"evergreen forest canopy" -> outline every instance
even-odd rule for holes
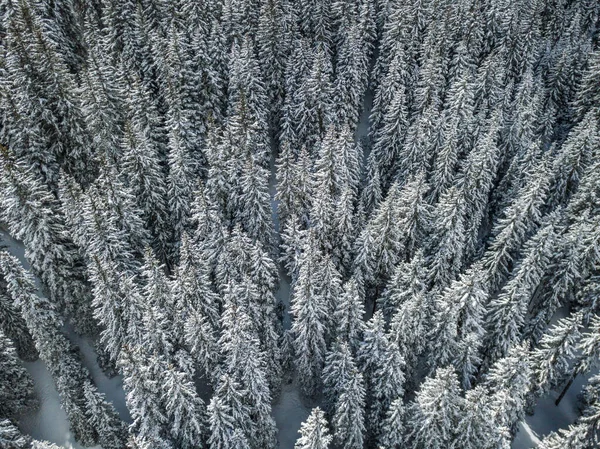
[[[29,271],[7,250],[0,251],[0,448],[58,448],[20,433],[18,417],[37,406],[31,377],[20,361],[42,360],[53,378],[74,437],[80,444],[108,449],[267,449],[279,447],[272,406],[284,384],[292,383],[314,408],[300,429],[295,449],[508,449],[520,422],[541,397],[566,391],[575,378],[585,377],[579,416],[573,424],[543,437],[541,449],[597,449],[600,436],[600,89],[599,1],[587,0],[0,0],[0,226],[23,243]],[[94,383],[65,329],[93,339],[103,371],[122,376],[131,423],[124,423]],[[275,293],[291,282],[291,295]]]

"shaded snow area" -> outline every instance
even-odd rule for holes
[[[94,382],[98,389],[113,405],[122,420],[126,422],[131,422],[131,418],[126,405],[125,395],[123,388],[122,376],[118,375],[110,378],[103,372],[98,363],[97,359],[97,355],[89,339],[80,336],[69,330],[68,336],[72,343],[78,346],[81,355],[83,364],[90,373]]]
[[[62,446],[68,449],[82,449],[83,447],[74,440],[69,429],[69,424],[65,413],[60,404],[60,399],[55,387],[54,382],[44,363],[39,360],[35,362],[25,362],[23,363],[27,370],[31,375],[34,381],[34,389],[40,403],[40,407],[35,412],[22,416],[19,422],[19,427],[22,432],[38,440],[45,440]],[[99,445],[95,449],[101,449]]]
[[[550,433],[559,429],[566,429],[569,425],[573,424],[579,415],[578,410],[578,397],[589,379],[595,373],[589,373],[588,375],[576,377],[573,383],[558,406],[554,404],[561,391],[553,391],[538,400],[535,407],[533,415],[526,417],[525,422],[520,423],[518,432],[512,444],[512,449],[526,449],[535,448],[541,439]]]
[[[298,432],[300,425],[309,415],[312,408],[304,404],[297,387],[294,383],[283,385],[279,398],[273,406],[272,411],[278,430],[278,438],[280,445],[280,449],[293,449],[296,440],[300,436]]]
[[[19,427],[22,432],[38,440],[45,440],[63,446],[67,449],[78,449],[83,448],[72,438],[66,414],[60,405],[60,398],[52,378],[45,364],[40,360],[33,362],[23,362],[23,364],[34,380],[34,388],[40,405],[38,409],[21,417],[19,421]],[[74,333],[68,325],[64,327],[66,334],[73,344],[79,348],[83,365],[87,368],[98,389],[113,404],[119,415],[125,421],[130,421],[130,415],[125,403],[125,396],[122,386],[122,379],[120,375],[109,379],[98,365],[96,352],[89,340]],[[5,229],[0,228],[0,246],[19,259],[25,268],[29,269],[30,267],[24,255],[24,249],[21,243],[10,236]],[[40,287],[39,282],[36,278],[36,284]],[[100,445],[95,448],[100,449]]]

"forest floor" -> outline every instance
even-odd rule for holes
[[[60,400],[53,381],[44,363],[39,361],[23,363],[35,382],[35,390],[40,402],[39,410],[21,417],[19,425],[22,432],[36,439],[49,441],[69,449],[83,449],[71,436],[66,415],[60,405]],[[529,449],[537,446],[539,438],[558,428],[564,428],[574,422],[577,416],[577,396],[588,377],[578,377],[558,407],[553,404],[559,392],[552,392],[538,401],[533,414],[519,424],[519,429],[511,449]],[[311,401],[303,398],[294,379],[283,384],[280,392],[274,399],[272,412],[278,428],[279,449],[292,449],[299,435],[298,431],[302,422],[307,418],[312,407],[319,405],[319,399]],[[108,378],[98,365],[92,342],[74,333],[69,327],[65,326],[65,332],[73,343],[79,347],[84,365],[88,368],[97,387],[115,407],[122,419],[130,423],[130,417],[126,405],[121,376]],[[291,288],[289,278],[278,262],[279,276],[279,286],[276,296],[283,305],[283,329],[290,329],[291,323],[289,312]],[[0,247],[4,246],[28,268],[30,267],[25,259],[23,245],[14,239],[0,225]],[[270,188],[272,212],[276,239],[279,240],[279,225],[277,214],[275,163],[274,154],[271,161],[271,171]],[[368,135],[368,120],[373,97],[368,91],[365,100],[365,105],[356,134],[357,141],[366,140]]]

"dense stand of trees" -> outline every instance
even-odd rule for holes
[[[508,449],[519,423],[544,394],[565,392],[577,376],[589,376],[581,395],[581,414],[571,426],[544,437],[543,449],[592,449],[600,439],[600,377],[600,334],[600,4],[595,0],[248,0],[199,2],[192,0],[0,0],[0,226],[23,244],[30,271],[4,249],[0,254],[0,448],[57,448],[19,433],[18,417],[37,406],[31,378],[20,361],[42,360],[52,375],[75,438],[85,446],[100,444],[104,449],[267,449],[277,447],[277,429],[271,411],[284,379],[295,383],[305,397],[318,405],[302,425],[295,449]],[[121,375],[132,422],[126,426],[94,383],[64,331],[65,323],[94,341],[103,369]],[[291,281],[290,299],[276,296],[279,283]]]

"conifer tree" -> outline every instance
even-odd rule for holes
[[[529,349],[527,344],[517,344],[512,347],[504,358],[498,360],[491,368],[485,377],[484,385],[489,389],[493,403],[492,407],[496,422],[513,431],[518,421],[524,416],[526,399],[531,387],[531,365],[529,357]]]
[[[410,370],[407,377],[413,377],[416,373],[417,360],[418,356],[422,354],[426,347],[427,339],[427,333],[430,328],[430,321],[434,311],[431,297],[429,293],[424,292],[418,292],[400,306],[398,310],[391,320],[389,334],[389,339],[398,345],[404,357],[407,366]]]
[[[494,237],[483,258],[484,267],[488,270],[491,287],[490,292],[495,291],[502,280],[506,277],[510,260],[514,257],[514,253],[520,246],[528,234],[534,229],[541,218],[541,208],[546,198],[548,190],[547,161],[543,161],[531,175],[527,183],[519,192],[513,203],[507,208],[503,218],[499,219],[492,232]]]
[[[204,402],[198,397],[192,377],[188,373],[178,370],[175,366],[169,365],[164,373],[161,387],[162,393],[162,398],[165,408],[165,412],[168,419],[170,432],[178,447],[187,448],[195,448],[202,445],[204,430],[203,418],[204,410]]]
[[[336,301],[333,316],[333,320],[335,324],[334,333],[337,339],[347,343],[353,348],[357,348],[359,344],[364,325],[363,321],[364,311],[363,301],[355,278],[351,278],[344,286],[344,291],[341,297]]]
[[[333,102],[332,67],[330,57],[323,45],[318,45],[312,49],[310,60],[311,67],[300,83],[291,113],[297,124],[296,134],[298,141],[298,148],[305,144],[310,151],[323,136],[332,121]]]
[[[455,437],[460,416],[460,412],[463,405],[463,400],[458,393],[460,389],[458,379],[452,368],[439,368],[436,372],[434,377],[429,377],[424,381],[416,395],[415,400],[409,406],[407,423],[410,430],[407,435],[410,442],[408,447],[433,449],[449,447]]]
[[[33,361],[37,359],[38,355],[34,342],[28,330],[25,322],[19,312],[13,304],[9,296],[2,276],[0,276],[0,330],[11,342],[20,358],[26,361]]]
[[[156,375],[156,370],[164,367],[164,360],[151,356],[143,351],[140,347],[125,345],[121,351],[118,365],[123,375],[123,382],[127,405],[132,418],[132,423],[130,427],[130,432],[134,433],[139,440],[147,442],[141,447],[171,447],[171,442],[168,437],[167,424],[167,419],[161,403],[159,379]]]
[[[250,446],[250,439],[255,427],[255,423],[251,420],[249,406],[244,402],[244,397],[247,393],[244,389],[227,374],[223,374],[220,378],[216,389],[208,409],[211,414],[209,418],[211,434],[209,438],[209,444],[211,448],[213,444],[222,444],[224,448],[235,447],[233,444],[236,440],[245,440],[247,445]],[[240,431],[243,438],[234,437],[232,430]],[[234,426],[231,430],[227,429],[229,423]]]
[[[250,446],[243,432],[236,428],[238,424],[234,420],[229,407],[224,404],[217,396],[213,396],[208,407],[210,431],[210,436],[208,442],[211,448],[220,449],[248,449]]]
[[[126,175],[133,194],[134,194],[142,213],[146,228],[150,230],[152,238],[152,245],[165,263],[171,254],[170,249],[171,241],[169,215],[169,211],[167,203],[167,187],[165,177],[161,167],[160,157],[155,144],[152,143],[149,130],[132,121],[125,123],[125,129],[123,141],[123,170]]]
[[[380,436],[385,415],[392,401],[404,393],[404,370],[405,362],[399,347],[396,343],[389,341],[384,329],[385,323],[381,312],[377,311],[366,324],[363,339],[357,353],[357,358],[365,379],[368,406],[366,423],[369,438],[376,441]]]
[[[122,448],[126,437],[125,425],[112,409],[112,405],[104,398],[104,395],[98,393],[93,385],[89,381],[84,384],[84,394],[88,411],[90,416],[89,425],[98,433],[98,442],[103,448],[110,449],[115,449]]]
[[[363,447],[365,427],[364,425],[365,391],[362,374],[355,370],[348,372],[349,376],[338,398],[332,422],[333,424],[333,435],[335,440],[340,447],[348,449],[359,449]]]
[[[418,250],[409,262],[400,261],[397,265],[381,296],[377,299],[378,307],[382,312],[386,321],[390,321],[394,315],[405,302],[409,301],[412,297],[425,291],[426,287],[426,270],[424,266],[423,254],[422,250]]]
[[[524,256],[520,263],[515,269],[515,274],[505,285],[497,297],[491,300],[488,307],[488,315],[486,319],[486,327],[488,331],[485,354],[492,363],[498,358],[504,356],[510,347],[518,341],[523,332],[527,314],[533,295],[549,265],[555,237],[553,225],[551,223],[540,230],[526,243],[524,250]]]
[[[249,318],[242,308],[232,303],[226,303],[221,322],[223,330],[219,343],[223,357],[223,365],[227,373],[244,388],[244,401],[254,421],[254,432],[246,436],[253,447],[275,447],[275,424],[271,416],[271,396],[267,376],[265,359],[264,354],[260,351],[258,338],[253,335]]]
[[[356,371],[356,364],[350,348],[347,342],[343,340],[337,340],[333,345],[332,349],[327,352],[325,360],[322,378],[325,401],[324,407],[326,412],[332,415],[339,397],[345,385],[348,381],[351,372]]]
[[[308,418],[301,425],[300,432],[300,437],[297,441],[294,447],[296,449],[328,449],[332,441],[332,437],[329,432],[327,420],[326,420],[323,412],[318,406],[311,411],[311,413]]]
[[[577,345],[577,341],[581,338],[581,325],[582,317],[581,313],[576,313],[571,316],[562,319],[543,336],[538,347],[531,352],[531,364],[535,386],[536,394],[542,394],[557,386],[557,384],[563,380],[570,369],[569,366],[575,355]]]
[[[0,448],[5,449],[24,449],[30,446],[29,438],[21,434],[17,427],[8,419],[4,418],[0,420]]]
[[[456,428],[456,436],[452,447],[470,449],[478,449],[488,447],[492,447],[496,440],[495,435],[498,431],[492,415],[490,399],[486,389],[480,385],[466,392],[460,419]]]
[[[391,403],[384,422],[382,426],[382,431],[378,443],[384,447],[392,449],[400,449],[404,443],[405,431],[404,421],[405,409],[402,398],[397,398]]]
[[[476,346],[467,348],[463,345],[466,339],[470,342],[481,341],[485,333],[483,327],[484,309],[487,302],[487,295],[483,275],[480,268],[476,268],[468,271],[455,281],[451,285],[444,293],[436,298],[435,303],[436,311],[432,321],[433,326],[431,337],[430,363],[432,368],[445,366],[453,362],[464,360],[462,350],[467,349],[476,353],[481,343],[476,344]],[[461,379],[463,385],[469,386],[475,373],[467,368],[467,376]],[[459,363],[459,373],[464,374]],[[438,350],[433,350],[433,347],[438,347]]]
[[[421,240],[429,219],[429,209],[423,197],[428,189],[422,174],[414,178],[401,189],[396,184],[391,187],[385,199],[357,239],[356,248],[355,269],[359,270],[366,280],[377,284],[391,275],[393,267],[400,261],[410,259],[417,245]]]
[[[26,411],[34,409],[37,404],[34,394],[33,387],[33,380],[29,374],[19,362],[16,351],[10,340],[0,330],[0,364],[1,368],[0,389],[0,415],[4,418],[16,419],[16,417]]]
[[[327,324],[330,307],[323,293],[318,276],[323,271],[322,256],[316,247],[315,236],[310,231],[305,239],[302,255],[299,261],[298,276],[294,283],[293,287],[291,311],[293,318],[291,330],[294,338],[294,347],[296,355],[296,367],[304,393],[308,395],[314,395],[317,390],[325,356]]]

